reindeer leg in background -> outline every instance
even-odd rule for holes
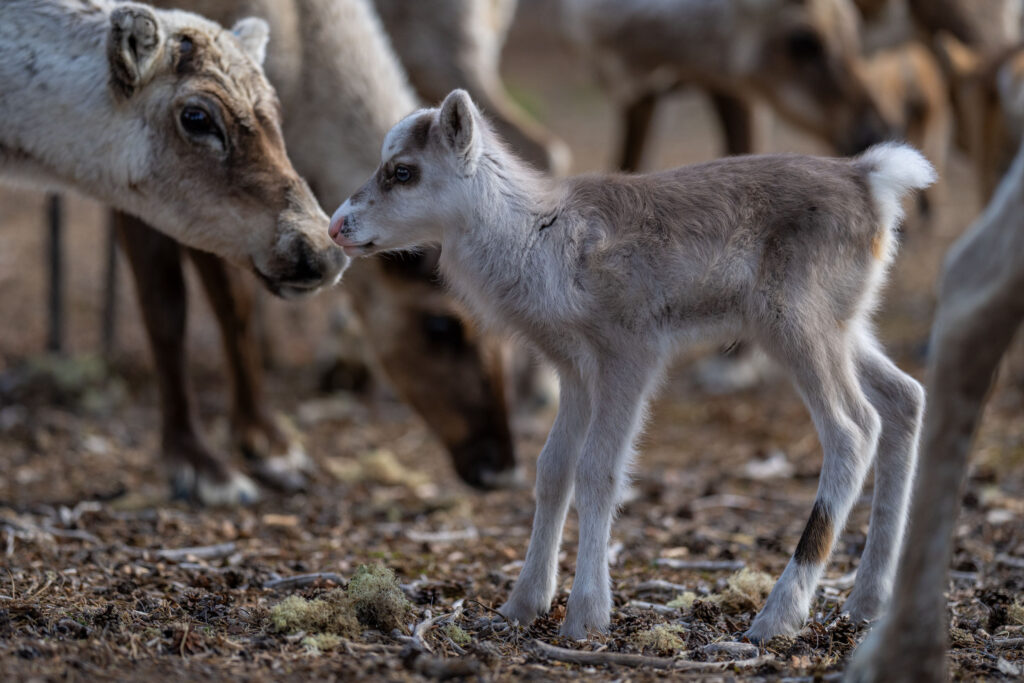
[[[303,488],[306,483],[303,473],[311,468],[311,462],[299,441],[291,441],[267,410],[263,387],[262,360],[256,326],[252,323],[254,292],[242,273],[214,255],[189,248],[188,253],[196,268],[220,328],[224,352],[231,380],[232,402],[231,426],[235,445],[252,464],[254,474],[263,482],[280,490],[293,491]]]
[[[725,155],[737,155],[754,153],[754,134],[753,111],[751,105],[741,99],[725,93],[714,91],[708,91],[711,101],[722,128],[723,135],[725,139]]]
[[[54,353],[63,352],[63,334],[65,318],[63,291],[64,271],[63,248],[63,223],[62,200],[59,194],[47,195],[47,219],[49,231],[48,256],[49,287],[48,298],[48,307],[49,327],[47,336],[46,351]]]
[[[571,160],[568,146],[527,113],[509,94],[500,76],[500,56],[517,7],[517,0],[452,0],[412,3],[401,0],[376,0],[374,4],[413,87],[426,102],[439,102],[454,88],[466,89],[494,124],[498,133],[528,162],[540,170],[559,176],[568,172]]]
[[[911,512],[910,530],[902,556],[890,611],[856,651],[846,679],[858,682],[897,680],[946,681],[947,610],[943,596],[953,544],[952,536],[961,501],[961,490],[973,438],[998,365],[1024,315],[1024,165],[1023,147],[997,194],[977,223],[952,247],[944,270],[932,339],[927,408],[918,481]]]
[[[435,274],[438,250],[426,250],[423,254],[358,260],[345,272],[344,281],[371,348],[399,396],[417,411],[450,452],[456,472],[466,483],[481,489],[505,488],[519,481],[506,405],[500,344],[494,339],[480,335],[463,320],[440,285]]]
[[[181,261],[181,248],[178,243],[135,218],[116,211],[113,219],[122,248],[131,267],[143,320],[152,352],[159,388],[162,419],[162,457],[171,474],[174,495],[197,499],[202,503],[212,505],[249,504],[259,497],[254,483],[216,457],[201,437],[193,407],[193,402],[188,382],[185,341],[187,297]]]
[[[659,95],[653,91],[642,94],[623,108],[622,113],[622,141],[620,149],[619,169],[626,172],[635,172],[639,169],[653,116]]]

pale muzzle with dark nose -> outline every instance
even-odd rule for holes
[[[329,237],[338,245],[342,247],[345,254],[351,257],[355,257],[367,255],[373,251],[375,246],[373,240],[361,241],[355,235],[355,223],[352,219],[350,199],[345,201],[332,216],[328,231]]]
[[[256,273],[271,292],[285,298],[296,298],[314,293],[323,287],[336,284],[351,260],[324,235],[323,226],[328,221],[327,217],[311,197],[311,202],[294,201],[278,218],[278,240],[269,263],[256,267]]]

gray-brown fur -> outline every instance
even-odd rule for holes
[[[148,221],[184,244],[220,255],[236,265],[256,272],[275,292],[302,295],[336,281],[346,263],[319,230],[327,219],[289,160],[281,133],[279,106],[260,66],[268,28],[262,20],[242,19],[229,31],[192,13],[161,11],[143,4],[62,0],[7,0],[0,4],[0,161],[3,178],[53,187],[71,187]],[[201,118],[191,129],[184,121],[189,112]]]
[[[575,639],[608,627],[611,604],[607,556],[611,521],[647,402],[675,346],[695,340],[755,339],[790,372],[818,427],[825,455],[818,496],[819,514],[812,517],[802,558],[793,558],[747,635],[757,641],[797,630],[805,618],[827,555],[821,511],[829,510],[829,527],[841,530],[873,460],[877,460],[880,482],[861,574],[847,607],[855,618],[873,618],[888,598],[902,533],[923,402],[920,386],[886,359],[867,322],[893,250],[902,194],[934,182],[934,171],[919,153],[905,146],[880,146],[851,161],[787,156],[734,158],[643,176],[585,176],[554,183],[529,170],[503,147],[465,92],[455,90],[439,108],[413,113],[393,128],[382,143],[381,171],[396,181],[383,193],[375,177],[335,212],[329,233],[352,257],[436,242],[442,245],[441,271],[472,311],[486,323],[524,335],[556,366],[561,382],[560,410],[537,465],[537,512],[523,570],[501,614],[523,624],[548,610],[557,585],[558,548],[572,492],[581,521],[577,569],[561,633]],[[414,151],[410,135],[429,116],[438,128],[423,150]],[[407,186],[398,174],[403,167],[417,167],[420,181]],[[897,410],[887,403],[890,396],[904,397]]]
[[[165,6],[199,11],[229,25],[248,13],[265,19],[272,26],[266,70],[280,95],[288,146],[298,168],[324,202],[337,202],[378,164],[377,138],[414,104],[414,96],[367,0],[165,0]],[[477,487],[503,486],[515,480],[515,461],[500,366],[501,347],[464,320],[461,312],[439,284],[434,271],[437,258],[428,256],[362,263],[347,273],[345,285],[375,357],[359,359],[383,370],[396,392],[419,412],[450,453],[461,479]],[[183,250],[140,225],[133,225],[130,257],[142,303],[165,299],[165,304],[144,317],[160,385],[165,386],[163,456],[175,469],[176,489],[206,502],[231,502],[216,494],[226,468],[216,452],[205,446],[196,419],[176,419],[194,414],[185,374],[178,371],[184,352],[184,288],[174,286],[174,278],[155,277],[148,261],[180,262]],[[290,490],[303,480],[304,461],[300,445],[277,429],[260,388],[260,363],[249,314],[248,293],[239,278],[213,258],[204,258],[200,279],[220,324],[232,383],[232,436],[247,457],[247,467],[272,486]],[[199,485],[216,473],[212,486],[182,486],[182,461],[193,463]],[[195,71],[200,59],[178,60],[178,72]],[[200,256],[187,251],[198,266]],[[363,350],[344,349],[355,356]]]

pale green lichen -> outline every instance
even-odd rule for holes
[[[1007,607],[1007,614],[1009,622],[1014,625],[1024,625],[1024,603],[1018,600]]]
[[[342,641],[342,637],[333,633],[319,633],[304,637],[300,643],[306,648],[307,654],[314,656],[319,656],[324,652],[328,652],[338,648]]]
[[[682,637],[686,632],[685,628],[678,625],[662,624],[646,630],[634,633],[629,639],[632,644],[641,650],[662,653],[678,653],[685,649],[685,642]]]
[[[757,611],[763,606],[774,585],[774,580],[772,576],[763,572],[747,568],[743,569],[729,577],[726,589],[719,594],[708,598],[720,605],[724,612],[735,614],[745,612]]]
[[[340,589],[336,589],[327,593],[321,598],[310,600],[294,595],[288,597],[270,610],[270,621],[272,629],[278,632],[289,633],[305,632],[314,634],[327,633],[342,636],[352,636],[358,634],[360,630],[355,608],[345,592]]]
[[[360,565],[347,585],[347,594],[355,609],[355,613],[360,622],[387,633],[396,628],[400,628],[412,617],[413,607],[404,594],[392,570],[382,565]]]
[[[456,644],[460,646],[468,645],[472,640],[471,636],[463,629],[455,623],[449,623],[443,629],[444,633]]]
[[[698,596],[692,591],[685,591],[679,595],[674,599],[667,603],[667,606],[671,608],[687,610],[691,608]]]

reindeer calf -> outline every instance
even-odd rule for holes
[[[825,457],[817,501],[794,556],[747,635],[756,641],[797,630],[805,618],[819,577],[877,451],[877,482],[870,534],[854,592],[846,606],[855,618],[874,618],[889,596],[902,535],[924,399],[920,385],[892,365],[873,335],[868,319],[893,250],[902,194],[932,183],[935,171],[919,153],[906,146],[876,146],[854,161],[792,156],[739,157],[642,176],[588,175],[557,182],[539,176],[506,150],[464,91],[453,91],[439,108],[415,112],[387,133],[378,172],[335,212],[329,234],[352,256],[440,243],[442,272],[475,313],[489,323],[514,330],[533,342],[554,364],[562,381],[558,416],[537,464],[536,514],[524,568],[501,614],[522,624],[547,611],[556,589],[557,553],[572,491],[581,521],[577,571],[561,633],[577,639],[609,626],[611,599],[607,551],[614,508],[649,397],[672,350],[682,342],[708,338],[756,340],[790,370],[819,430]]]

